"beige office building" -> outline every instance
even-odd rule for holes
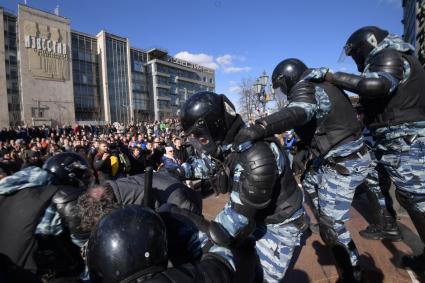
[[[103,124],[117,122],[128,123],[177,117],[182,104],[190,95],[199,91],[215,91],[215,75],[214,70],[172,57],[164,50],[157,48],[148,50],[132,47],[129,39],[103,31],[94,36],[79,31],[71,30],[70,19],[19,4],[17,16],[12,12],[6,11],[0,7],[0,30],[5,32],[0,34],[0,127],[22,125],[57,125],[79,123]]]

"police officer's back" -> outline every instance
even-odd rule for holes
[[[82,193],[91,176],[87,162],[77,154],[71,153],[62,153],[52,157],[45,162],[42,169],[35,167],[29,167],[0,181],[0,227],[0,253],[5,253],[16,265],[38,273],[41,262],[35,259],[35,254],[40,246],[39,236],[56,236],[65,232],[71,234],[76,243],[85,237],[78,229],[79,224],[75,209],[78,196]]]

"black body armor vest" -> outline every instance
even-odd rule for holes
[[[337,87],[328,82],[324,82],[316,85],[324,89],[329,98],[331,105],[331,111],[321,119],[314,119],[302,126],[295,128],[295,131],[303,141],[310,145],[313,152],[316,156],[324,155],[336,146],[360,138],[361,134],[360,124],[357,119],[355,111],[347,95]]]
[[[56,186],[49,185],[42,187],[26,188],[18,191],[10,195],[0,195],[0,253],[6,254],[12,261],[21,267],[35,272],[37,268],[34,258],[34,253],[37,248],[37,241],[34,235],[35,230],[41,219],[46,209],[51,204],[51,199],[57,190]]]
[[[403,58],[410,64],[410,74],[407,80],[399,85],[393,94],[389,94],[383,98],[371,99],[363,96],[359,101],[364,108],[365,117],[364,121],[366,126],[372,130],[383,127],[392,126],[408,122],[423,121],[425,120],[425,71],[416,57],[412,55],[404,54],[400,53]]]

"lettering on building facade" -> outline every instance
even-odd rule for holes
[[[168,61],[168,62],[176,64],[190,68],[196,70],[208,73],[213,73],[213,71],[207,68],[200,65],[196,64],[183,60],[173,57],[169,56]]]
[[[25,23],[24,40],[24,45],[27,51],[28,57],[28,62],[29,70],[35,78],[48,79],[52,80],[65,81],[70,80],[70,49],[67,43],[69,40],[69,32],[60,30],[59,28],[40,24],[38,23],[26,21]]]

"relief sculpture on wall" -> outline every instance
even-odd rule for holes
[[[24,44],[28,54],[28,62],[29,70],[35,78],[63,81],[69,80],[70,74],[70,49],[67,44],[69,41],[69,33],[61,30],[55,27],[40,24],[35,22],[25,21]]]

